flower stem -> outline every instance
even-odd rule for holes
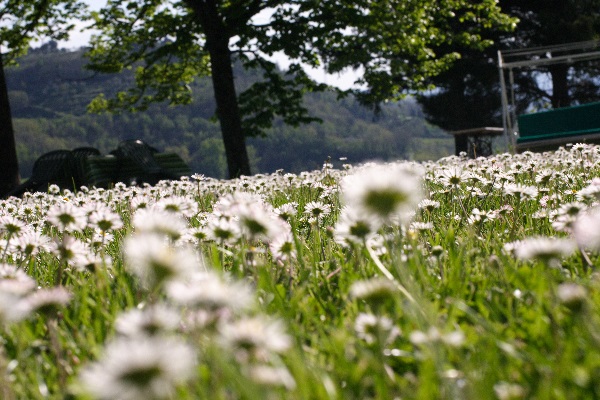
[[[63,356],[58,333],[58,322],[56,317],[52,317],[48,319],[46,324],[50,341],[51,348],[53,352],[56,359],[56,364],[58,372],[58,382],[61,393],[66,393],[67,374],[64,367],[64,363]]]
[[[369,254],[371,258],[375,264],[385,277],[394,283],[397,288],[409,301],[415,305],[420,309],[419,305],[415,299],[401,283],[397,281],[389,271],[383,264],[377,255],[370,246],[367,245],[366,247]]]

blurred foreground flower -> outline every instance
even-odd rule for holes
[[[27,318],[30,312],[29,308],[25,306],[25,304],[21,297],[11,293],[0,291],[0,324],[16,322]]]
[[[16,296],[23,296],[31,292],[36,288],[36,284],[35,280],[22,270],[13,265],[0,263],[0,293],[7,293]]]
[[[568,308],[574,311],[579,311],[583,306],[588,297],[587,290],[582,286],[574,283],[568,282],[560,284],[557,288],[557,297],[560,302]]]
[[[267,365],[253,365],[249,371],[249,375],[255,382],[272,386],[282,386],[289,390],[293,390],[296,386],[296,383],[293,377],[285,367],[275,367]]]
[[[220,327],[221,338],[225,347],[229,347],[236,352],[236,356],[240,359],[246,360],[248,357],[262,359],[270,353],[281,353],[288,349],[291,345],[291,339],[284,330],[284,326],[281,321],[266,317],[258,316],[256,317],[246,317],[231,323],[227,323]]]
[[[407,223],[414,213],[415,209],[423,197],[422,186],[422,173],[416,167],[409,164],[372,164],[356,169],[354,173],[345,177],[341,183],[343,200],[347,206],[354,209],[360,214],[364,213],[385,224],[393,221],[402,224]]]
[[[459,347],[463,345],[466,339],[464,334],[461,330],[457,330],[447,333],[443,333],[435,327],[431,327],[427,332],[417,331],[410,332],[409,340],[415,345],[422,345],[432,343],[443,343],[452,347]]]
[[[121,335],[132,338],[150,336],[174,331],[179,327],[180,319],[179,313],[174,309],[160,303],[141,309],[132,309],[119,315],[115,322],[115,331]]]
[[[137,276],[148,289],[153,289],[165,283],[179,278],[183,278],[198,270],[199,266],[197,254],[185,247],[179,247],[175,248],[168,243],[163,236],[151,233],[143,233],[128,237],[125,241],[123,248],[127,268]]]
[[[560,266],[561,259],[571,255],[577,249],[575,244],[571,239],[543,237],[531,237],[520,241],[514,250],[515,256],[520,259],[527,260],[538,260],[549,266],[554,267]]]
[[[383,303],[387,299],[392,299],[396,295],[397,289],[390,280],[381,278],[372,278],[374,279],[355,281],[350,288],[350,293],[351,297],[369,302],[371,304],[375,305]]]
[[[196,362],[194,349],[183,341],[174,338],[154,337],[138,338],[133,339],[127,338],[117,339],[106,346],[104,354],[100,360],[84,369],[80,375],[80,381],[86,391],[96,399],[117,400],[148,400],[172,398],[175,391],[176,386],[188,380],[193,375]]]
[[[132,224],[138,233],[153,233],[165,235],[173,240],[179,238],[186,228],[187,224],[183,218],[171,212],[165,210],[154,208],[144,208],[136,211],[133,216],[132,220]]]
[[[250,286],[241,281],[226,281],[214,272],[208,271],[206,272],[197,272],[193,274],[186,279],[178,280],[168,283],[166,287],[166,292],[171,301],[179,305],[195,309],[199,308],[213,312],[228,309],[233,313],[250,308],[254,305],[254,301],[253,292]]]
[[[378,342],[383,345],[393,341],[401,332],[399,328],[394,325],[391,319],[383,316],[378,316],[368,313],[360,313],[355,320],[354,328],[357,336],[368,344],[372,344]]]
[[[600,208],[596,207],[579,214],[573,226],[573,235],[575,240],[580,247],[595,251],[600,251]]]
[[[24,299],[26,308],[31,312],[37,312],[51,316],[55,315],[58,311],[69,303],[73,295],[63,287],[54,287],[56,288],[43,289],[39,289],[33,292]]]
[[[525,390],[522,386],[505,382],[500,382],[495,384],[493,388],[496,395],[499,400],[516,400],[525,398],[526,394]]]

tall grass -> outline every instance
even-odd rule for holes
[[[322,170],[297,175],[280,173],[220,181],[199,176],[149,187],[84,188],[76,193],[56,189],[0,203],[2,265],[0,269],[0,396],[4,399],[72,398],[137,399],[165,398],[190,399],[570,399],[600,398],[600,279],[597,272],[600,231],[596,209],[600,193],[600,147],[580,144],[550,153],[503,154],[486,158],[447,157],[436,162],[371,164],[336,170],[326,163]]]

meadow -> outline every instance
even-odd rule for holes
[[[320,170],[296,174],[282,172],[223,181],[197,175],[177,181],[130,187],[120,184],[109,190],[85,187],[73,193],[51,186],[48,191],[0,202],[0,322],[0,395],[2,399],[495,399],[600,399],[600,276],[595,267],[600,264],[600,146],[577,144],[548,153],[501,154],[485,158],[447,157],[435,162],[370,163],[336,168],[327,161]]]

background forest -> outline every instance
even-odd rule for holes
[[[128,74],[109,75],[97,74],[86,70],[82,51],[68,51],[59,49],[53,42],[32,50],[19,61],[19,66],[7,69],[7,75],[21,174],[27,178],[36,158],[50,150],[93,145],[105,153],[115,148],[120,140],[132,138],[142,139],[162,151],[179,153],[193,171],[214,177],[225,177],[227,172],[224,151],[218,124],[214,117],[215,106],[209,78],[197,79],[193,84],[194,103],[186,106],[153,105],[146,112],[111,114],[91,114],[87,112],[88,103],[101,92],[109,97],[131,85],[132,76]],[[351,96],[338,100],[334,92],[306,94],[305,103],[312,115],[323,121],[293,128],[277,120],[265,138],[249,138],[249,150],[253,171],[266,173],[281,169],[291,172],[316,169],[328,158],[340,165],[339,158],[346,157],[351,164],[372,160],[414,159],[419,160],[436,159],[453,153],[453,142],[451,137],[438,128],[426,122],[418,104],[412,100],[385,104],[377,115],[362,106]],[[249,86],[258,76],[237,67],[236,72],[236,84],[241,88]]]

